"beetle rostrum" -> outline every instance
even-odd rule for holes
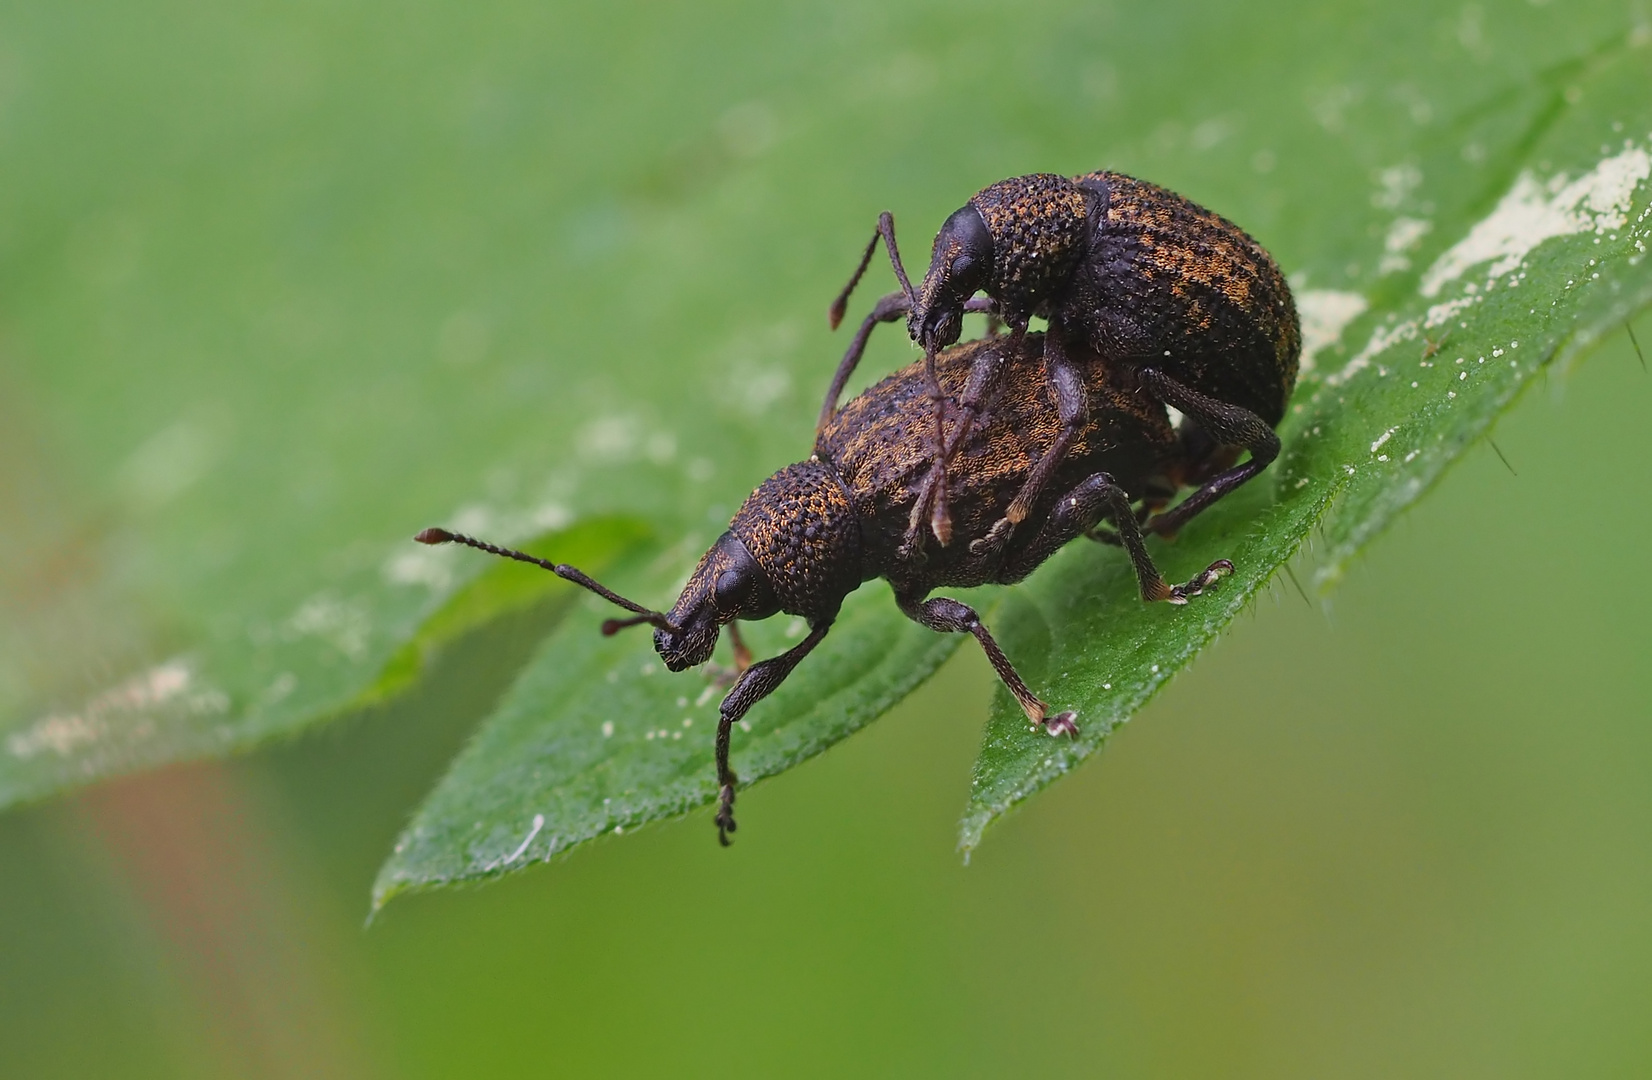
[[[1211,503],[1256,475],[1276,457],[1280,446],[1272,428],[1281,420],[1296,382],[1301,334],[1289,286],[1268,252],[1236,225],[1173,192],[1123,174],[1101,171],[1074,178],[1032,173],[985,187],[946,220],[935,240],[930,267],[915,291],[901,266],[891,216],[885,213],[854,277],[831,307],[835,327],[881,236],[903,289],[880,300],[851,343],[822,408],[822,425],[829,419],[874,325],[905,316],[911,336],[930,354],[959,339],[963,313],[984,310],[1004,321],[1019,348],[1033,316],[1049,320],[1042,348],[1050,388],[1082,379],[1063,369],[1074,363],[1068,353],[1081,348],[1131,375],[1153,396],[1183,413],[1188,473],[1203,485],[1181,504],[1147,522],[1148,531],[1171,534]],[[918,519],[928,516],[931,531],[944,546],[950,538],[946,453],[936,439]],[[1001,546],[1021,518],[1009,513],[974,542]],[[1069,428],[1082,422],[1081,411],[1069,410]],[[1240,466],[1233,463],[1245,449],[1252,457]]]
[[[1003,338],[974,341],[902,370],[850,401],[819,433],[812,458],[777,471],[748,497],[725,532],[702,557],[670,612],[658,612],[622,597],[576,569],[441,529],[427,529],[414,538],[424,543],[456,542],[543,567],[627,609],[632,616],[603,623],[605,634],[637,623],[654,626],[654,648],[673,672],[708,662],[723,627],[785,613],[803,618],[810,628],[804,640],[781,654],[751,665],[736,646],[738,676],[721,704],[715,751],[720,804],[715,818],[723,844],[734,831],[735,774],[729,763],[731,730],[758,701],[770,694],[827,634],[848,594],[876,576],[889,580],[902,613],[934,631],[972,634],[1033,725],[1055,735],[1078,733],[1074,713],[1053,711],[1029,688],[973,610],[956,600],[928,595],[937,588],[1018,582],[1069,541],[1082,535],[1122,546],[1131,560],[1144,600],[1185,604],[1233,569],[1220,559],[1183,586],[1165,582],[1146,549],[1134,504],[1160,502],[1174,491],[1182,446],[1160,403],[1113,382],[1111,369],[1096,357],[1080,354],[1087,417],[1058,458],[1048,450],[1067,423],[1034,378],[1036,349],[1013,349]],[[936,384],[960,409],[944,439],[956,469],[953,511],[966,530],[983,531],[1004,515],[1035,474],[1047,481],[1028,507],[1031,526],[994,548],[958,544],[925,554],[904,540],[933,466],[931,460],[932,368]]]

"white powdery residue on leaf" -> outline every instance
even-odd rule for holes
[[[642,426],[635,416],[613,415],[595,419],[586,425],[576,437],[576,450],[583,459],[605,463],[620,463],[633,459],[640,448]]]
[[[266,707],[275,705],[289,697],[298,685],[298,677],[292,672],[288,671],[278,674],[265,689],[259,697],[259,704]]]
[[[27,760],[49,751],[62,758],[114,735],[131,742],[145,738],[154,733],[154,724],[143,715],[160,706],[176,703],[195,713],[222,712],[228,708],[227,697],[217,690],[190,692],[193,677],[185,662],[177,660],[158,665],[91,699],[79,712],[49,714],[6,739],[7,750],[15,757]],[[136,723],[122,724],[122,717],[137,717]]]
[[[320,593],[306,600],[288,621],[287,628],[293,637],[315,637],[331,645],[351,660],[359,659],[365,654],[371,630],[367,609],[358,601],[343,601],[327,593]]]
[[[543,532],[565,529],[574,519],[574,514],[566,505],[555,501],[544,503],[528,512],[528,519],[533,530]]]
[[[1364,296],[1355,292],[1332,290],[1307,290],[1297,296],[1296,303],[1301,325],[1302,348],[1299,369],[1303,373],[1313,370],[1319,352],[1336,344],[1347,326],[1368,308],[1368,303]]]
[[[739,399],[747,412],[752,415],[763,415],[774,403],[787,396],[792,388],[791,374],[785,369],[777,365],[767,366],[749,366],[739,369],[741,373],[733,383],[739,388]]]
[[[1371,204],[1380,209],[1398,210],[1422,184],[1423,174],[1414,164],[1403,163],[1382,170],[1375,176],[1380,189],[1372,195]]]
[[[1432,228],[1432,223],[1426,220],[1402,216],[1395,219],[1390,226],[1384,241],[1384,254],[1379,262],[1378,272],[1383,275],[1409,269],[1411,262],[1406,253],[1413,249]]]
[[[193,486],[209,472],[214,456],[214,448],[207,432],[201,425],[190,421],[180,421],[155,434],[135,450],[120,467],[117,474],[124,492],[139,506],[152,509],[171,501]]]
[[[1369,366],[1374,358],[1399,342],[1416,339],[1419,331],[1419,321],[1412,319],[1376,327],[1366,345],[1339,371],[1327,377],[1327,383],[1334,386],[1343,383]]]
[[[1492,213],[1473,227],[1468,235],[1439,257],[1424,275],[1420,289],[1424,297],[1435,297],[1446,283],[1458,279],[1471,268],[1492,261],[1487,277],[1496,277],[1516,269],[1527,254],[1547,239],[1591,231],[1602,234],[1625,225],[1635,189],[1652,174],[1652,158],[1643,148],[1631,147],[1600,161],[1592,170],[1569,183],[1564,172],[1540,183],[1532,173],[1523,171]]]
[[[676,457],[678,446],[675,434],[668,431],[656,431],[647,438],[645,452],[650,461],[663,465],[669,463]]]
[[[382,566],[383,577],[388,583],[396,585],[422,585],[434,592],[443,592],[452,584],[453,549],[428,545],[407,544],[407,549],[393,552]]]
[[[1388,429],[1372,443],[1370,449],[1372,453],[1376,453],[1393,435],[1398,430],[1397,426]]]
[[[1426,328],[1435,328],[1443,325],[1459,313],[1476,303],[1476,296],[1465,296],[1431,306],[1425,314],[1421,325]]]
[[[493,527],[496,516],[491,508],[480,504],[470,504],[460,508],[451,517],[451,528],[456,531],[473,534],[489,534],[496,531]]]

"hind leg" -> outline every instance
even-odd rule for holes
[[[1096,473],[1062,497],[1034,536],[1007,559],[996,580],[1006,584],[1021,580],[1073,538],[1090,533],[1103,519],[1112,522],[1118,542],[1127,552],[1137,576],[1142,599],[1148,602],[1164,601],[1183,605],[1234,570],[1230,560],[1217,560],[1189,582],[1172,586],[1164,580],[1147,550],[1128,495],[1107,473]]]
[[[1250,459],[1212,477],[1180,504],[1148,520],[1145,525],[1148,531],[1164,535],[1173,534],[1197,514],[1265,469],[1278,455],[1281,443],[1272,428],[1255,412],[1200,394],[1152,368],[1141,368],[1138,373],[1143,384],[1160,400],[1197,421],[1216,442],[1226,446],[1237,446],[1250,452]]]

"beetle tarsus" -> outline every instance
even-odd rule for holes
[[[1172,604],[1185,605],[1191,597],[1199,596],[1204,592],[1215,588],[1222,578],[1234,573],[1234,564],[1226,559],[1219,559],[1186,583],[1171,587],[1165,599]]]
[[[737,831],[737,825],[733,813],[733,807],[735,800],[735,784],[731,781],[720,786],[719,797],[719,808],[714,820],[717,826],[720,846],[727,847],[731,845],[730,835]]]

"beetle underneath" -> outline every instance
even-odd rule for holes
[[[710,661],[722,627],[783,613],[803,617],[810,630],[804,640],[778,655],[743,667],[720,706],[715,751],[719,804],[716,821],[723,844],[734,831],[735,774],[729,764],[731,729],[826,637],[848,593],[877,576],[889,581],[902,613],[932,631],[971,634],[1032,725],[1055,735],[1076,735],[1078,718],[1070,711],[1054,711],[1027,685],[974,610],[957,600],[929,595],[935,588],[1015,583],[1080,535],[1123,546],[1132,563],[1143,600],[1184,604],[1232,571],[1232,563],[1219,559],[1182,586],[1167,584],[1147,552],[1133,503],[1164,492],[1182,447],[1160,404],[1115,385],[1098,357],[1083,366],[1090,409],[1065,454],[1051,464],[1048,448],[1064,420],[1032,378],[1032,351],[1010,348],[1004,339],[986,339],[947,350],[930,365],[942,390],[959,402],[959,419],[944,436],[960,467],[954,483],[953,511],[964,528],[984,530],[998,519],[1035,470],[1046,468],[1051,482],[1032,506],[1031,527],[991,550],[961,544],[925,554],[903,541],[929,465],[931,389],[926,365],[914,364],[853,399],[821,430],[811,459],[783,468],[758,486],[697,565],[670,612],[655,611],[611,591],[579,570],[442,529],[427,529],[415,538],[426,544],[454,542],[542,567],[632,613],[603,623],[605,635],[636,624],[653,626],[655,649],[672,672]]]

